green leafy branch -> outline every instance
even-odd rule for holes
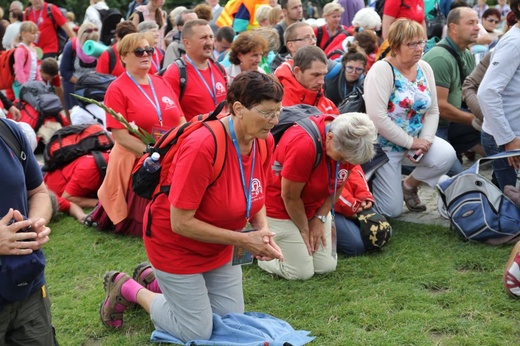
[[[128,122],[122,115],[107,107],[102,103],[93,99],[88,98],[80,96],[76,94],[72,94],[75,98],[79,100],[87,103],[94,104],[103,109],[119,122],[131,133],[137,136],[144,144],[149,145],[154,145],[155,141],[154,137],[149,133],[136,125],[134,121]]]

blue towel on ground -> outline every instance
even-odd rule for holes
[[[309,336],[309,331],[295,331],[290,324],[280,319],[274,317],[267,314],[255,312],[247,312],[243,314],[232,313],[221,316],[213,313],[213,332],[210,340],[192,340],[185,343],[168,333],[156,330],[151,334],[151,341],[191,346],[197,345],[234,346],[232,345],[251,346],[281,346],[287,343],[293,346],[300,346],[312,341],[315,337]]]

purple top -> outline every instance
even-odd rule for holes
[[[361,9],[365,7],[365,4],[363,0],[339,0],[338,3],[344,8],[344,12],[342,13],[341,20],[341,24],[346,26],[347,28],[351,26],[352,25],[352,21],[356,13]]]

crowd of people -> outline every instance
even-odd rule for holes
[[[163,0],[136,0],[129,2],[127,14],[108,7],[104,0],[91,0],[81,25],[74,22],[75,15],[42,0],[31,0],[28,8],[16,0],[9,5],[9,20],[0,22],[3,55],[12,51],[14,82],[0,94],[1,107],[9,120],[0,120],[0,155],[7,165],[2,185],[0,235],[0,343],[46,345],[55,343],[44,273],[45,260],[41,249],[49,240],[52,210],[66,211],[85,225],[118,234],[142,236],[149,261],[138,265],[132,276],[114,269],[104,276],[105,297],[99,310],[104,326],[121,328],[125,310],[137,304],[148,312],[155,327],[182,341],[212,337],[212,314],[244,313],[241,263],[256,259],[262,270],[289,280],[303,280],[336,270],[338,254],[359,255],[384,247],[393,233],[388,221],[402,214],[404,206],[412,212],[429,212],[417,192],[424,184],[434,188],[439,181],[462,172],[462,160],[520,149],[520,128],[514,123],[520,112],[515,89],[520,80],[520,0],[501,1],[493,8],[481,0],[474,4],[463,0],[439,1],[444,27],[429,36],[430,21],[424,0],[386,0],[381,10],[361,1],[332,1],[319,10],[311,1],[291,0],[241,0],[221,6],[217,0],[209,0],[190,9],[182,6],[166,11]],[[66,117],[74,125],[88,123],[101,124],[115,142],[112,149],[103,153],[107,174],[97,172],[95,156],[87,154],[44,176],[33,153],[41,134],[16,124],[21,118],[18,99],[23,85],[39,80],[59,96]],[[167,189],[149,201],[132,190],[132,171],[151,147],[135,134],[135,128],[150,134],[155,142],[170,130],[196,122],[199,116],[223,107],[221,114],[180,141],[164,184]],[[93,75],[107,76],[109,84],[101,101],[122,118],[118,119],[95,105],[84,106],[73,95],[82,76]],[[493,161],[493,177],[502,191],[517,183],[520,156]],[[509,295],[520,297],[520,246],[515,247],[507,265],[504,284]],[[340,104],[353,92],[363,92],[364,110],[340,115]],[[362,167],[375,156],[377,147],[388,160],[367,178]],[[290,116],[301,121],[290,122],[282,136],[275,139],[270,132]],[[215,178],[214,173],[221,140],[225,138],[225,161]],[[30,331],[31,339],[17,323],[29,315],[37,326]],[[14,275],[12,268],[22,268],[23,275]],[[214,206],[226,206],[225,214]],[[95,43],[95,53],[86,47]]]

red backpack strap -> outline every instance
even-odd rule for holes
[[[217,119],[213,121],[207,121],[203,124],[209,129],[213,136],[215,143],[215,148],[213,168],[213,173],[211,183],[212,184],[219,178],[222,173],[226,158],[227,154],[228,136],[223,123]]]

